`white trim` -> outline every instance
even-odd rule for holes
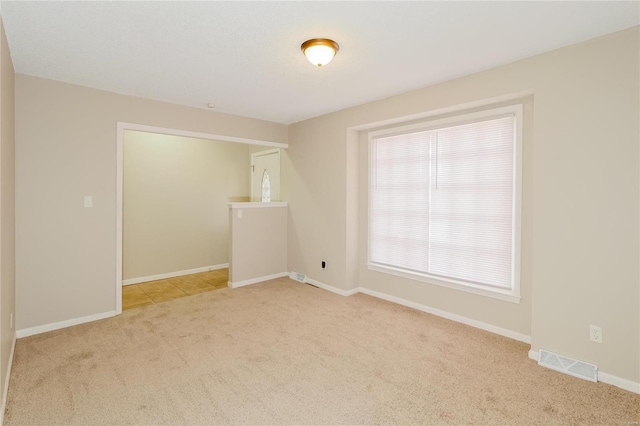
[[[197,268],[186,270],[178,271],[150,276],[134,278],[121,281],[123,286],[132,285],[140,283],[164,279],[193,274],[198,273],[205,272],[227,268],[229,267],[229,263],[221,264]]]
[[[370,270],[455,289],[514,303],[520,303],[521,237],[522,166],[523,124],[523,104],[515,104],[506,106],[490,108],[479,111],[428,121],[371,131],[368,134],[367,232],[367,265]],[[490,286],[485,286],[445,277],[435,277],[427,273],[420,273],[378,264],[371,261],[371,224],[372,184],[375,180],[373,163],[373,146],[376,139],[386,136],[438,129],[450,125],[455,125],[502,116],[514,116],[514,158],[513,162],[514,172],[513,181],[512,266],[512,273],[511,277],[512,289],[501,289]],[[457,106],[452,111],[465,110],[461,106]],[[482,103],[489,108],[492,103]],[[405,117],[404,122],[408,122],[410,118]],[[524,96],[519,96],[512,99],[517,99]]]
[[[115,315],[122,314],[122,303],[123,239],[123,149],[124,131],[129,130],[140,131],[186,137],[191,137],[210,140],[215,140],[257,145],[278,148],[288,148],[288,144],[275,142],[230,136],[196,132],[123,122],[116,122],[116,129],[116,236],[115,281]]]
[[[625,390],[638,394],[640,394],[640,383],[636,382],[606,373],[598,370],[598,380],[604,383],[606,383]]]
[[[361,288],[356,288],[349,290],[343,290],[329,285],[313,279],[306,277],[305,282],[317,287],[318,287],[343,296],[350,296],[359,292]]]
[[[350,296],[357,293],[361,293],[405,306],[461,323],[519,341],[530,344],[531,342],[531,336],[527,335],[507,329],[496,326],[466,317],[448,312],[415,302],[362,287],[358,287],[350,290],[343,290],[323,283],[306,276],[305,282],[343,296]]]
[[[513,206],[512,245],[513,249],[512,254],[512,280],[513,286],[511,296],[517,296],[520,300],[521,288],[521,244],[522,202],[522,188],[523,184],[522,177],[523,157],[522,153],[523,149],[523,129],[524,125],[523,104],[510,106],[514,110],[515,118],[514,128],[515,138],[513,172],[514,172],[513,193]]]
[[[247,208],[259,208],[280,207],[287,207],[289,202],[231,202],[227,203],[230,209]]]
[[[4,416],[6,409],[10,378],[12,367],[16,342],[17,339],[16,332],[14,332],[7,368],[4,386],[3,389],[1,409],[0,420],[0,425],[4,425]]]
[[[115,271],[116,280],[115,281],[116,288],[115,299],[115,311],[117,316],[122,313],[122,290],[123,260],[123,169],[124,165],[123,148],[124,131],[127,124],[118,122],[117,125],[116,164],[116,248]]]
[[[369,263],[367,266],[369,270],[388,274],[404,278],[415,280],[470,293],[484,296],[519,304],[521,297],[512,295],[510,290],[490,289],[487,287],[440,277],[435,277],[428,274],[416,273],[405,271],[401,269]]]
[[[427,119],[431,117],[473,109],[521,99],[534,95],[534,89],[529,89],[522,91],[498,96],[494,97],[441,108],[424,112],[394,118],[360,125],[352,126],[347,130],[364,131],[381,127],[394,125],[422,119]]]
[[[81,317],[71,319],[42,325],[16,331],[17,338],[22,338],[47,332],[69,327],[81,324],[109,318],[117,315],[117,311],[109,311],[107,312]]]
[[[282,277],[288,276],[290,274],[286,272],[279,273],[246,280],[242,281],[234,282],[229,281],[227,285],[231,288],[236,288],[249,285]]]
[[[126,130],[130,130],[169,135],[202,139],[224,141],[239,143],[273,147],[278,148],[288,148],[288,143],[283,143],[253,139],[231,136],[197,132],[153,126],[132,123],[120,122],[118,124],[122,124]]]
[[[462,316],[407,300],[365,288],[359,287],[360,292],[368,295],[409,307],[441,317],[487,331],[522,342],[531,344],[531,337],[527,335],[503,328]]]
[[[598,370],[598,381],[638,394],[640,394],[640,383],[629,380]],[[528,357],[533,360],[537,362],[539,361],[539,352],[532,349],[528,353]]]
[[[378,130],[369,132],[369,139],[377,139],[383,137],[400,134],[406,134],[416,132],[441,129],[448,126],[454,126],[467,123],[472,123],[481,120],[501,117],[505,116],[515,115],[517,120],[521,121],[522,109],[522,104],[517,104],[506,106],[487,109],[470,113],[466,113],[462,114],[435,120],[427,121]]]

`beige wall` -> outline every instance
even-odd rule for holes
[[[536,75],[540,82],[536,87],[535,130],[536,143],[534,153],[535,174],[534,189],[533,290],[532,333],[534,349],[545,348],[598,364],[599,370],[640,383],[640,278],[638,273],[639,245],[638,234],[639,222],[638,175],[640,168],[638,161],[640,133],[640,31],[636,28],[550,53]],[[589,342],[589,324],[603,326],[603,345]]]
[[[359,132],[359,175],[358,186],[363,189],[359,194],[359,235],[363,236],[359,241],[358,272],[361,285],[369,289],[396,296],[409,301],[420,301],[420,303],[490,324],[526,336],[530,336],[531,324],[531,282],[532,260],[533,142],[533,97],[527,96],[508,102],[493,103],[492,108],[516,104],[523,104],[523,157],[521,235],[521,262],[520,303],[512,303],[415,281],[373,271],[367,268],[368,190],[368,132],[373,130]],[[461,113],[457,112],[422,119],[417,121],[432,120]],[[465,112],[473,112],[487,107],[465,109]],[[384,128],[389,126],[376,127],[376,129]]]
[[[361,286],[531,336],[533,349],[547,349],[598,364],[601,371],[640,383],[640,347],[639,204],[639,27],[412,92],[290,125],[288,161],[283,163],[283,197],[290,202],[289,233],[289,269],[304,272],[312,278],[344,290]],[[355,127],[532,90],[533,128],[525,129],[524,164],[522,303],[515,304],[368,271],[354,246],[366,247],[365,211],[358,212],[358,194],[366,191],[357,180],[358,170],[366,169],[365,154],[354,154],[359,138]],[[603,326],[603,344],[589,343],[588,332],[590,324]],[[327,271],[320,268],[322,258],[330,262]],[[361,232],[352,232],[357,221]]]
[[[116,204],[116,125],[118,121],[206,133],[287,143],[287,129],[284,125],[116,94],[24,75],[16,75],[16,210],[17,326],[18,330],[115,310]],[[83,195],[93,195],[93,208],[83,208]]]
[[[138,278],[228,263],[229,232],[228,201],[248,198],[250,194],[250,153],[251,145],[238,143],[181,137],[134,131],[125,131],[124,137],[123,268],[123,279]]]
[[[250,208],[240,206],[229,210],[229,224],[231,231],[230,250],[231,256],[229,282],[235,283],[287,272],[287,206],[273,207],[254,207]]]
[[[14,333],[14,328],[11,323],[11,317],[14,313],[15,307],[15,171],[14,164],[15,142],[14,119],[14,70],[1,18],[0,19],[0,161],[0,325],[0,384],[3,392]],[[1,395],[3,400],[7,395]]]

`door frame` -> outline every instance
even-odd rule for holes
[[[253,173],[254,173],[253,167],[255,158],[261,156],[268,155],[276,153],[280,155],[280,159],[281,161],[281,152],[279,148],[275,148],[273,149],[272,149],[251,153],[251,160],[250,158],[251,163],[250,165],[252,168],[251,182],[250,195],[250,201],[253,201],[254,185]]]
[[[117,316],[122,313],[122,289],[123,257],[123,188],[124,156],[123,147],[125,130],[140,131],[144,132],[201,139],[231,142],[265,146],[274,148],[288,148],[289,144],[262,140],[190,131],[124,122],[117,122],[116,159],[116,254],[115,263],[116,277],[115,282],[116,290],[115,311]]]

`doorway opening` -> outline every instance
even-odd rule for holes
[[[158,136],[175,136],[179,138],[191,138],[208,141],[215,141],[235,144],[254,145],[250,150],[256,152],[265,147],[272,151],[281,148],[287,148],[288,144],[230,136],[210,134],[120,122],[117,125],[117,159],[116,206],[117,210],[116,219],[116,278],[115,282],[116,290],[116,314],[121,314],[123,307],[123,284],[133,285],[154,280],[162,280],[171,277],[183,276],[195,274],[196,284],[186,282],[187,278],[183,279],[182,288],[174,283],[175,290],[167,287],[170,293],[178,293],[198,292],[198,282],[207,281],[214,286],[219,285],[227,279],[223,268],[229,265],[212,265],[222,267],[211,271],[211,265],[206,265],[199,268],[191,268],[185,270],[156,273],[146,272],[139,277],[123,277],[124,270],[123,265],[125,251],[123,243],[124,239],[124,203],[125,193],[124,189],[125,171],[124,150],[125,135],[127,131],[146,133]],[[249,181],[249,154],[243,168]],[[206,277],[197,275],[202,273],[209,273]],[[251,195],[247,190],[247,202]],[[156,297],[160,300],[165,296]],[[135,278],[141,279],[137,283]],[[128,235],[126,241],[130,241]],[[137,273],[133,275],[141,275]]]

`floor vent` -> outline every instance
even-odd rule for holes
[[[295,272],[291,272],[289,278],[290,276],[290,279],[303,283],[305,283],[306,277],[306,275],[301,273]]]
[[[597,366],[595,365],[560,355],[544,350],[540,350],[538,364],[545,367],[573,376],[579,378],[594,382],[597,382]]]

